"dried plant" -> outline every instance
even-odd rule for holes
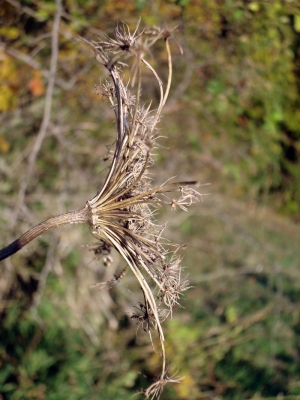
[[[172,74],[172,62],[169,42],[171,31],[156,28],[139,31],[139,23],[132,35],[126,24],[121,23],[116,27],[114,39],[106,35],[99,41],[89,41],[82,39],[93,51],[98,62],[109,71],[109,79],[96,88],[98,94],[108,99],[114,111],[117,129],[117,135],[114,152],[109,170],[100,190],[82,209],[48,219],[34,227],[12,243],[0,251],[0,261],[15,253],[35,238],[46,231],[63,225],[84,223],[89,225],[93,234],[99,241],[99,245],[92,248],[95,254],[103,254],[108,265],[110,261],[110,249],[115,248],[126,262],[126,267],[122,272],[109,282],[92,285],[97,287],[112,286],[119,282],[129,268],[135,275],[143,292],[144,302],[139,304],[137,312],[132,314],[132,318],[150,334],[153,329],[157,331],[161,343],[162,370],[160,378],[147,389],[143,391],[147,398],[159,397],[166,382],[177,382],[178,378],[168,377],[162,323],[172,312],[173,306],[179,303],[181,293],[188,288],[188,283],[182,276],[181,258],[177,254],[178,246],[169,244],[163,238],[164,227],[156,224],[154,217],[156,208],[166,204],[174,210],[178,207],[184,210],[200,197],[199,193],[190,187],[196,181],[172,183],[168,181],[164,184],[153,187],[147,168],[153,164],[153,152],[159,133],[157,126],[170,89]],[[159,39],[164,41],[168,58],[168,79],[165,88],[157,73],[145,58],[149,49]],[[151,110],[149,105],[141,104],[141,81],[142,65],[151,70],[156,80],[161,94],[157,110]],[[134,56],[131,72],[132,80],[136,87],[135,94],[131,93],[122,76],[122,69],[127,65],[120,61]]]

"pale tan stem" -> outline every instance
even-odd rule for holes
[[[0,261],[1,261],[14,254],[17,252],[37,237],[49,230],[57,228],[65,225],[74,224],[78,224],[85,223],[91,225],[91,213],[90,208],[87,204],[83,209],[71,212],[53,217],[46,220],[40,223],[29,230],[21,236],[16,240],[1,250],[0,251]]]
[[[167,86],[162,103],[162,107],[164,107],[165,104],[168,97],[171,85],[172,79],[172,59],[171,52],[168,40],[166,40],[166,46],[168,57],[168,67],[169,69]]]

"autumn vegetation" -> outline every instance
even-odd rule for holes
[[[68,213],[73,216],[89,200],[100,211],[101,195],[107,189],[112,202],[104,204],[114,222],[114,233],[108,247],[101,229],[101,212],[93,222],[74,224],[45,232],[15,254],[0,262],[0,399],[129,399],[134,394],[137,399],[158,394],[164,385],[161,400],[174,399],[299,399],[300,279],[299,217],[300,213],[300,68],[300,7],[296,0],[253,1],[239,0],[95,1],[59,1],[5,0],[0,8],[0,245],[1,249],[41,222]],[[183,280],[186,290],[180,298],[168,297],[159,289],[154,293],[157,309],[149,291],[137,278],[141,265],[127,268],[124,259],[133,263],[139,251],[147,275],[154,255],[162,270],[167,269],[158,242],[166,237],[164,257],[175,251],[172,261]],[[139,135],[137,143],[126,129],[131,150],[125,151],[117,86],[102,86],[110,75],[119,85],[119,78],[111,75],[113,65],[119,61],[124,84],[119,93],[130,93],[125,102],[133,127],[137,121],[149,127],[155,120],[154,137]],[[108,37],[113,38],[116,26],[138,36],[144,29],[148,42],[157,38],[151,49],[136,49],[137,64],[125,45],[120,55]],[[107,176],[121,170],[122,185],[110,191]],[[111,63],[99,63],[98,44],[110,51]],[[145,225],[139,248],[137,233],[146,217],[156,219],[158,226]],[[171,299],[182,306],[163,314],[158,307]],[[135,171],[123,167],[111,169],[121,158],[139,165]],[[170,58],[166,43],[172,55],[172,82],[168,99],[164,95],[170,76]],[[138,208],[147,201],[161,205],[152,216],[151,208]],[[124,253],[119,235],[132,241]],[[148,50],[146,59],[161,79],[141,61]],[[125,201],[125,208],[115,208],[115,198]],[[141,183],[141,173],[150,166],[148,178]],[[140,104],[135,104],[140,75]],[[186,210],[192,200],[200,199],[196,190],[205,196]],[[144,113],[151,104],[150,116],[145,124]],[[150,252],[148,233],[155,239]],[[136,159],[135,146],[140,146],[141,156]],[[108,234],[113,232],[105,219]],[[162,347],[161,319],[164,338]],[[167,354],[166,365],[161,356]],[[136,203],[130,208],[134,195]]]

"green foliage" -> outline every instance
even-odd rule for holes
[[[225,181],[225,185],[233,180],[239,192],[258,197],[267,195],[286,212],[290,211],[295,217],[299,211],[298,177],[299,165],[298,145],[299,135],[299,116],[297,112],[299,101],[297,90],[300,75],[297,71],[298,55],[297,51],[298,35],[295,29],[297,10],[294,2],[285,5],[280,2],[264,3],[253,2],[243,6],[241,2],[233,3],[224,1],[221,9],[215,9],[215,2],[210,2],[196,12],[191,1],[184,10],[186,36],[194,57],[198,80],[194,80],[186,97],[186,104],[195,105],[195,99],[200,98],[196,105],[201,125],[197,141],[204,144],[199,151],[208,153],[222,164],[222,172],[231,179]],[[205,130],[212,134],[210,141],[203,142],[203,134]],[[185,120],[194,118],[191,113]],[[285,191],[289,196],[281,196]],[[190,104],[188,96],[193,99]],[[294,25],[290,22],[294,17]],[[209,36],[214,31],[214,37]],[[196,108],[192,106],[194,113]]]
[[[70,327],[70,322],[67,309],[58,311],[45,299],[38,311],[40,317],[43,322],[42,328],[29,312],[25,312],[16,303],[7,313],[2,326],[0,352],[0,362],[1,366],[0,379],[0,393],[10,399],[64,399],[66,395],[71,399],[92,398],[98,398],[98,392],[107,399],[113,398],[120,399],[130,398],[132,393],[129,389],[134,386],[136,375],[135,371],[128,371],[122,378],[118,375],[110,378],[110,385],[101,383],[101,375],[105,374],[105,366],[97,360],[100,349],[91,344],[87,345],[82,331]]]

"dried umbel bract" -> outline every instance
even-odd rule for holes
[[[153,186],[147,168],[154,163],[152,152],[158,137],[158,123],[169,92],[172,75],[172,63],[169,42],[170,34],[166,34],[164,30],[153,29],[150,36],[144,31],[138,32],[138,25],[132,35],[126,24],[119,23],[115,31],[115,38],[106,35],[98,41],[92,42],[82,39],[93,51],[98,62],[109,71],[109,79],[96,88],[98,94],[108,99],[115,113],[117,132],[116,143],[109,170],[103,184],[94,198],[88,201],[83,209],[47,220],[33,228],[0,252],[1,260],[17,251],[31,240],[46,230],[71,223],[86,223],[90,225],[93,234],[99,241],[99,245],[92,248],[95,253],[105,256],[104,265],[110,266],[110,249],[115,248],[125,261],[126,265],[123,271],[107,282],[93,285],[93,287],[111,287],[118,283],[129,269],[136,276],[145,298],[131,318],[151,334],[151,330],[157,330],[161,345],[162,367],[161,377],[143,393],[149,398],[159,397],[163,387],[168,382],[177,382],[177,378],[170,378],[167,373],[166,360],[162,323],[172,312],[173,306],[179,304],[181,293],[188,288],[188,283],[183,275],[180,258],[177,254],[178,246],[168,244],[163,238],[163,227],[154,221],[155,209],[163,205],[170,206],[173,210],[179,208],[186,211],[188,206],[200,198],[200,194],[189,186],[197,182],[185,182],[173,183],[168,180],[165,184]],[[145,58],[146,51],[160,39],[164,41],[168,58],[169,74],[165,90],[163,84],[157,73]],[[141,83],[143,66],[151,70],[159,86],[160,100],[156,110],[150,110],[150,106],[141,104]],[[121,60],[133,57],[132,70],[136,84],[136,94],[131,94],[122,76],[124,65]]]

